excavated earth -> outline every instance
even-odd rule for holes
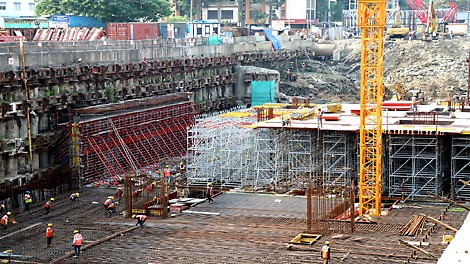
[[[332,263],[436,263],[434,259],[418,251],[413,257],[413,250],[399,244],[398,239],[417,242],[421,241],[430,242],[424,249],[437,257],[441,255],[447,245],[441,243],[443,234],[455,234],[429,221],[425,225],[417,237],[405,237],[397,235],[397,230],[407,223],[413,215],[423,213],[437,218],[449,205],[440,203],[400,203],[385,216],[375,219],[376,223],[359,222],[355,224],[356,231],[351,234],[347,224],[339,231],[328,231],[313,245],[298,246],[293,250],[286,250],[287,243],[297,235],[304,232],[306,228],[306,199],[301,197],[246,193],[224,193],[214,198],[214,204],[202,203],[190,209],[201,214],[173,213],[172,218],[164,219],[150,217],[143,229],[139,228],[122,234],[118,234],[135,226],[135,220],[117,215],[110,218],[105,217],[101,203],[109,195],[114,193],[116,189],[92,188],[81,189],[80,202],[70,202],[65,195],[57,196],[50,214],[44,215],[42,202],[35,202],[31,214],[26,214],[13,210],[17,224],[9,226],[6,232],[0,233],[0,253],[11,249],[14,256],[11,263],[322,263],[320,256],[321,245],[328,239],[332,244]],[[115,234],[119,235],[84,250],[79,258],[64,256],[72,250],[71,244],[74,229],[80,229],[84,239],[84,246]],[[467,214],[458,208],[448,208],[444,222],[456,228],[460,227]],[[51,248],[46,247],[45,230],[48,223],[53,223],[54,237]]]
[[[386,87],[390,87],[397,83],[403,85],[406,91],[411,90],[420,90],[424,92],[424,98],[426,102],[451,99],[457,97],[461,98],[467,94],[468,72],[467,58],[470,46],[470,40],[466,38],[458,38],[433,41],[411,40],[399,40],[386,42],[384,52],[384,75],[383,82]],[[299,78],[295,81],[290,81],[286,78],[286,74],[281,74],[280,91],[289,96],[297,96],[308,97],[319,103],[334,102],[352,102],[357,103],[359,99],[360,75],[360,63],[361,43],[359,39],[334,41],[335,52],[340,54],[339,59],[309,58],[311,59],[296,62]],[[302,74],[300,66],[302,62],[305,63],[305,69]]]

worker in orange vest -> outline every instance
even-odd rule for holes
[[[45,213],[46,215],[49,214],[51,207],[52,202],[56,201],[55,200],[54,198],[50,198],[50,200],[46,202],[43,206],[44,207],[46,211]]]
[[[171,173],[170,166],[168,165],[166,165],[164,171],[163,169],[164,177],[165,178],[166,178],[168,184],[170,183],[171,179]]]
[[[141,225],[140,226],[142,229],[147,218],[147,216],[145,215],[133,215],[132,218],[137,219],[136,227],[137,225]]]
[[[321,253],[322,259],[324,260],[324,264],[328,264],[328,262],[330,258],[330,243],[331,242],[327,241],[326,240],[325,245],[322,246]]]
[[[417,99],[414,95],[412,98],[412,111],[417,111]]]
[[[7,212],[5,215],[4,214],[0,220],[0,224],[3,228],[4,231],[6,231],[9,220],[10,215],[11,217],[11,212]],[[11,220],[10,221],[11,223]]]
[[[72,193],[69,197],[70,200],[73,201],[78,201],[79,199],[80,194],[78,192],[76,193]]]
[[[184,174],[186,169],[185,166],[184,162],[180,162],[180,172],[183,176]]]
[[[121,199],[123,192],[121,187],[118,187],[117,191],[116,192],[115,197],[119,200],[117,201],[121,201]]]
[[[82,240],[83,240],[82,236],[79,232],[78,230],[74,230],[73,245],[75,253],[75,256],[73,257],[78,257],[80,254],[80,249],[82,244]]]
[[[52,224],[50,223],[49,223],[47,228],[46,231],[47,247],[50,247],[52,242],[53,234]]]
[[[209,203],[213,203],[213,201],[212,197],[213,193],[212,184],[210,183],[207,184],[206,195],[207,199]]]

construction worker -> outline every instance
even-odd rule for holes
[[[291,78],[291,70],[289,69],[288,68],[286,72],[287,78],[290,82]]]
[[[2,215],[3,217],[3,215],[6,210],[6,208],[4,204],[1,204],[0,207],[0,215]]]
[[[49,223],[47,228],[46,231],[47,247],[50,247],[52,242],[53,234],[52,224],[50,223]]]
[[[16,222],[12,216],[11,212],[7,212],[0,220],[0,224],[2,227],[4,231],[6,231],[8,223],[9,222],[13,224],[16,224]]]
[[[318,123],[319,127],[322,127],[322,122],[323,110],[320,108],[318,108],[317,119],[318,117]]]
[[[75,253],[74,257],[79,257],[80,253],[80,249],[82,244],[83,238],[81,234],[80,234],[78,230],[74,230],[73,245]]]
[[[326,240],[325,245],[322,246],[321,252],[321,256],[324,261],[324,264],[328,264],[329,259],[331,258],[330,253],[330,242]]]
[[[78,192],[76,193],[72,193],[69,198],[71,201],[78,201],[79,199],[79,194]]]
[[[29,213],[30,209],[30,206],[32,202],[32,198],[30,192],[31,191],[25,191],[24,199],[25,207],[25,213]]]
[[[416,96],[413,96],[412,99],[412,111],[417,111],[417,100]]]
[[[183,176],[185,172],[185,166],[184,162],[180,162],[180,172]]]
[[[115,197],[119,200],[117,201],[121,201],[121,198],[123,194],[123,192],[121,187],[118,187],[117,191],[116,192]]]
[[[132,218],[137,219],[136,227],[137,225],[141,225],[140,226],[142,229],[147,218],[147,216],[145,215],[133,215]]]
[[[164,177],[169,179],[169,178],[171,175],[171,171],[169,165],[166,165],[164,171],[163,169],[164,175]]]
[[[46,211],[45,210],[45,215],[49,214],[51,207],[52,202],[56,201],[55,200],[54,198],[50,198],[50,200],[46,202],[43,206],[44,207]]]
[[[301,69],[302,73],[306,72],[305,71],[305,68],[306,66],[304,62],[302,62]]]
[[[106,214],[110,217],[112,213],[116,212],[114,198],[113,196],[108,196],[108,197],[103,204],[105,208],[106,212]]]
[[[207,184],[206,195],[207,199],[209,203],[213,203],[212,194],[213,196],[213,191],[212,184],[210,183]]]

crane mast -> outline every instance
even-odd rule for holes
[[[361,29],[361,63],[360,74],[361,78],[360,93],[360,144],[359,197],[360,215],[366,214],[379,216],[381,212],[382,164],[382,129],[383,71],[384,33],[386,22],[386,11],[387,5],[386,0],[358,0],[358,25]]]

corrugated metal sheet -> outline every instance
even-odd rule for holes
[[[67,41],[92,41],[101,39],[105,35],[103,29],[99,28],[64,28],[66,29],[58,28],[50,28],[48,29],[38,29],[34,37],[33,41],[62,41],[66,42]]]

